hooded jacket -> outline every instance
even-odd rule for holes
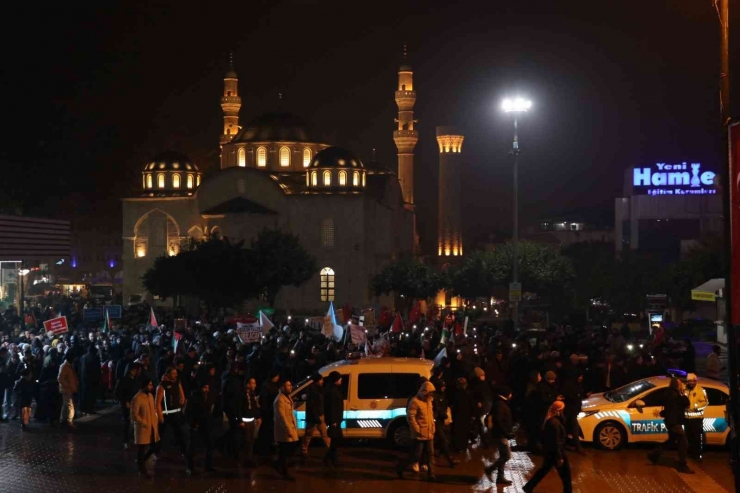
[[[434,410],[433,399],[428,399],[435,391],[434,385],[429,382],[424,382],[421,386],[418,393],[411,401],[407,410],[407,418],[409,425],[412,438],[416,440],[433,440],[435,432]]]

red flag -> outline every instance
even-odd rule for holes
[[[152,307],[151,309],[150,307],[150,319],[149,324],[150,328],[157,328],[158,326],[158,324]]]
[[[391,329],[393,333],[398,333],[402,332],[403,328],[403,321],[399,313],[396,313],[396,315]]]
[[[417,301],[411,311],[409,317],[409,322],[410,324],[414,324],[420,319],[421,315],[420,303]]]
[[[25,326],[26,325],[36,325],[35,323],[35,319],[29,314],[25,314],[24,319]]]
[[[344,323],[346,324],[351,322],[352,310],[349,304],[347,302],[342,308],[342,310],[344,318]]]
[[[392,315],[390,311],[386,308],[384,306],[382,310],[381,309],[381,314],[378,320],[378,325],[382,327],[386,327],[390,325],[392,322]]]

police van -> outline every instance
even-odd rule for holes
[[[613,391],[593,395],[582,401],[582,411],[577,418],[582,432],[581,441],[592,442],[600,448],[608,450],[616,450],[628,443],[637,442],[662,442],[668,439],[668,431],[660,415],[669,391],[670,376],[656,376],[634,382]],[[726,445],[729,433],[729,426],[725,414],[726,404],[729,399],[729,387],[721,382],[699,377],[696,383],[706,391],[709,405],[704,409],[703,424],[707,445]]]
[[[418,392],[420,377],[430,378],[434,362],[424,359],[400,358],[365,358],[335,362],[323,367],[318,372],[325,377],[334,370],[342,375],[341,392],[344,398],[344,418],[341,425],[345,438],[384,438],[399,446],[408,446],[411,441],[406,415],[406,408],[409,398]],[[305,429],[305,391],[312,382],[309,378],[296,385],[290,397],[295,401],[294,410],[299,430]]]

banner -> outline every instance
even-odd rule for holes
[[[84,321],[89,322],[97,322],[103,318],[103,308],[88,308],[83,310],[83,317]]]
[[[729,183],[722,183],[722,186],[729,186],[730,206],[729,216],[731,231],[731,252],[730,256],[731,276],[727,285],[731,286],[729,305],[731,310],[732,324],[740,325],[740,122],[731,124],[728,128],[729,136]]]
[[[51,332],[55,336],[63,334],[68,332],[68,326],[66,316],[51,319],[43,322],[45,331],[48,333]]]
[[[120,305],[107,305],[104,309],[110,319],[121,319],[122,317],[122,306]]]
[[[363,326],[351,324],[349,327],[350,336],[352,344],[362,344],[366,342],[366,334],[365,329]]]
[[[236,331],[239,338],[243,344],[254,343],[261,342],[262,330],[258,322],[249,323],[245,323],[237,322],[237,326]]]

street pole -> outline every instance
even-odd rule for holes
[[[514,137],[512,150],[511,152],[514,156],[513,183],[513,262],[512,271],[513,283],[518,283],[518,244],[519,240],[518,225],[518,158],[520,150],[518,144],[518,124],[516,114],[514,116]],[[515,328],[517,330],[519,321],[518,316],[519,300],[513,301],[513,309]]]
[[[729,416],[734,433],[738,432],[737,426],[740,422],[740,401],[738,375],[738,351],[736,337],[736,328],[733,323],[732,306],[732,292],[740,286],[733,286],[732,267],[732,189],[734,181],[731,170],[729,148],[729,125],[731,121],[730,98],[729,32],[729,0],[719,0],[720,40],[720,102],[723,164],[722,168],[723,180],[722,194],[724,214],[724,242],[726,262],[725,279],[725,324],[727,329],[728,351],[728,365],[730,396]],[[735,481],[735,491],[740,493],[740,448],[737,438],[730,441],[730,460]]]

